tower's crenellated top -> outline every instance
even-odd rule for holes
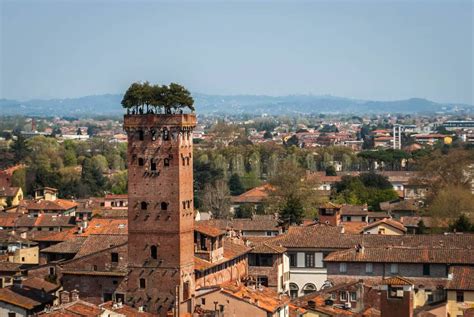
[[[124,116],[124,128],[127,132],[137,129],[157,127],[172,126],[177,126],[185,130],[192,130],[196,125],[196,116],[193,114],[128,114]]]

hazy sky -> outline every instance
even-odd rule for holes
[[[168,2],[146,1],[13,1],[1,0],[0,97],[21,99],[82,96],[95,94],[123,92],[132,81],[143,80],[160,83],[175,81],[183,84],[193,91],[216,94],[266,94],[277,95],[308,93],[383,100],[425,96],[431,100],[473,103],[473,1],[444,0],[368,1],[233,1],[172,1]]]

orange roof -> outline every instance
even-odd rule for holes
[[[60,231],[61,232],[46,232],[46,234],[35,237],[32,238],[33,241],[65,241],[71,239],[75,237],[78,231],[78,229],[76,228],[72,228],[72,229]],[[42,233],[45,231],[37,231]]]
[[[128,194],[107,194],[106,196],[105,194],[105,199],[128,199]]]
[[[234,197],[232,197],[232,201],[235,203],[259,203],[261,202],[268,197],[269,191],[273,190],[270,184],[266,184],[261,186],[253,188],[246,192],[238,196]]]
[[[194,227],[195,231],[199,232],[205,235],[212,237],[216,237],[221,236],[225,234],[225,231],[218,228],[204,223],[196,222]]]
[[[344,233],[349,234],[356,234],[361,232],[361,230],[367,226],[367,223],[365,222],[352,221],[348,222],[342,222],[342,225],[344,229]]]
[[[89,303],[82,301],[76,301],[78,302],[74,302],[72,305],[65,307],[65,312],[75,314],[73,315],[86,316],[97,316],[101,314],[102,310],[97,306],[91,303]]]
[[[405,226],[401,223],[392,219],[388,218],[386,218],[372,223],[363,228],[360,232],[362,232],[366,230],[377,226],[383,224],[385,224],[392,227],[404,232],[408,231],[407,230]]]
[[[0,216],[0,227],[14,227],[17,219],[21,216],[21,214],[13,213],[1,213]]]
[[[128,235],[128,219],[114,219],[94,218],[88,223],[87,227],[82,234],[79,234],[79,236],[84,236],[104,234],[121,235]]]
[[[268,312],[273,313],[278,309],[288,304],[290,299],[286,296],[282,296],[278,294],[275,290],[269,288],[261,287],[257,287],[253,288],[245,286],[239,283],[230,282],[221,285],[221,291],[226,294],[244,301],[260,308]]]
[[[78,204],[72,201],[61,199],[57,199],[52,201],[48,200],[44,200],[42,199],[40,200],[32,200],[26,201],[24,202],[24,206],[29,210],[47,210],[66,211],[77,207],[79,205]]]
[[[223,248],[224,246],[224,251],[223,258],[220,260],[212,263],[208,261],[202,259],[195,256],[194,259],[195,266],[195,270],[203,271],[204,270],[213,267],[231,260],[251,251],[251,248],[243,244],[234,243],[229,239],[224,239]]]
[[[382,281],[382,285],[411,285],[415,284],[410,280],[399,276],[395,276],[393,277],[387,278]]]
[[[144,312],[140,312],[134,308],[131,307],[123,304],[114,308],[114,302],[110,301],[100,305],[100,307],[122,314],[128,317],[138,317],[157,316],[155,315],[150,313]]]

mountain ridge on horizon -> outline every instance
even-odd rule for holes
[[[297,94],[278,96],[241,94],[229,95],[220,95],[197,93],[193,93],[197,112],[203,114],[281,114],[350,113],[358,114],[375,113],[422,113],[447,112],[462,108],[468,112],[474,112],[474,105],[459,103],[441,103],[422,98],[415,97],[407,99],[385,101],[357,99],[329,95]],[[116,115],[123,114],[123,110],[120,104],[123,94],[108,93],[71,98],[33,99],[25,101],[20,101],[12,99],[0,99],[0,110],[3,115],[28,115],[45,116],[52,115],[51,112],[58,116],[71,115],[79,116],[96,115]]]

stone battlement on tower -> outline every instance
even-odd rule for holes
[[[124,116],[124,128],[127,129],[160,126],[180,126],[192,128],[196,127],[196,116],[193,114],[129,114]]]

